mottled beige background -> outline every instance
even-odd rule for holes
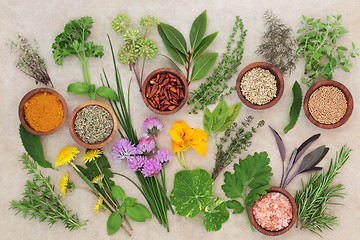
[[[301,15],[323,18],[331,14],[343,14],[342,24],[351,32],[339,41],[347,47],[353,41],[360,47],[360,0],[294,1],[257,0],[229,1],[180,1],[168,0],[146,1],[142,0],[98,1],[85,0],[69,1],[40,1],[0,0],[0,53],[1,82],[0,95],[1,109],[0,114],[1,138],[0,197],[0,239],[8,240],[25,239],[129,239],[122,230],[110,238],[106,233],[106,221],[109,213],[95,214],[92,209],[96,201],[95,197],[84,190],[78,189],[65,197],[64,202],[70,209],[79,214],[81,220],[90,219],[88,225],[77,231],[69,232],[59,222],[49,229],[46,223],[39,223],[35,220],[28,221],[8,210],[10,199],[19,200],[23,191],[23,185],[28,177],[17,160],[24,151],[18,135],[18,104],[25,93],[37,87],[32,80],[16,69],[13,63],[15,57],[3,43],[14,38],[18,32],[31,39],[36,38],[39,42],[41,55],[45,57],[50,75],[57,90],[65,97],[70,112],[82,102],[89,100],[88,96],[82,96],[66,93],[66,88],[69,83],[83,80],[79,61],[74,57],[65,57],[63,66],[56,66],[52,58],[51,45],[55,37],[69,20],[88,15],[93,17],[95,23],[89,40],[104,45],[106,55],[101,59],[90,59],[89,67],[93,83],[100,85],[99,76],[103,67],[112,78],[112,64],[106,34],[109,33],[117,51],[121,40],[111,28],[111,22],[117,13],[127,13],[136,23],[140,18],[149,14],[154,15],[161,21],[172,25],[180,30],[187,39],[192,20],[207,8],[208,23],[207,34],[219,31],[219,35],[208,51],[225,52],[225,46],[237,15],[241,16],[248,31],[243,61],[238,71],[248,64],[262,59],[254,53],[264,29],[262,17],[265,10],[272,10],[296,31],[300,27]],[[360,118],[358,105],[360,93],[360,57],[353,62],[354,66],[349,74],[338,70],[334,75],[334,79],[343,82],[353,94],[355,105],[354,112],[346,125],[334,130],[322,130],[311,124],[302,111],[296,127],[283,137],[287,150],[287,156],[307,138],[316,133],[323,134],[315,145],[325,144],[331,148],[321,165],[327,167],[330,160],[345,142],[355,150],[335,182],[345,184],[347,197],[340,201],[347,206],[341,207],[333,207],[331,211],[339,217],[339,226],[335,226],[333,231],[323,232],[324,239],[358,239],[359,207],[359,176],[360,166],[358,162]],[[244,214],[232,215],[219,232],[206,232],[200,215],[192,219],[169,214],[170,234],[154,218],[144,223],[131,222],[134,229],[132,239],[271,239],[257,232],[251,232]],[[258,111],[243,107],[237,120],[238,122],[251,113],[257,121],[262,119],[279,131],[287,124],[289,110],[291,103],[291,88],[295,80],[299,80],[302,75],[304,63],[301,59],[295,72],[290,76],[285,76],[285,89],[283,97],[277,105],[268,110]],[[269,154],[274,175],[271,184],[278,185],[281,177],[281,164],[277,147],[267,125],[254,137],[252,146],[246,154],[266,150]],[[169,131],[174,121],[183,119],[192,127],[202,127],[202,114],[190,115],[186,113],[190,108],[185,108],[173,116],[159,116],[166,129],[159,137],[159,146],[171,149]],[[47,159],[53,163],[59,150],[66,145],[75,145],[66,126],[55,134],[41,138]],[[137,89],[136,82],[132,82],[131,101],[134,127],[140,132],[143,119],[154,115],[145,106]],[[191,149],[185,154],[189,168],[193,169],[199,167],[209,170],[213,169],[215,149],[210,146],[204,159]],[[65,171],[69,170],[72,180],[79,186],[86,187],[85,183],[67,166],[59,168],[58,172],[51,170],[43,170],[44,174],[49,174],[56,185]],[[307,231],[294,228],[276,239],[321,239]],[[116,182],[124,188],[129,196],[134,196],[144,203],[144,199],[132,185],[120,178],[115,178]],[[174,173],[182,169],[175,158],[167,167],[168,188],[172,190]],[[146,73],[160,67],[171,66],[167,60],[159,56],[146,65]],[[214,185],[214,194],[225,199],[221,188],[224,174],[220,174]],[[154,30],[150,36],[159,45],[159,53],[167,54],[158,33]],[[123,80],[126,84],[133,75],[127,67],[119,66]],[[114,171],[123,173],[136,180],[135,175],[127,170],[125,166],[113,166]],[[300,186],[299,176],[287,188],[293,195]],[[240,101],[235,93],[225,99],[229,105]],[[235,74],[229,82],[229,86],[235,86]],[[104,149],[108,157],[112,144]],[[190,89],[195,89],[200,82],[191,85]],[[307,88],[302,85],[304,93]],[[306,173],[302,178],[307,179]]]

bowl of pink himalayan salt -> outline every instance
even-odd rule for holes
[[[272,187],[267,190],[267,194],[261,196],[249,209],[249,215],[250,221],[255,228],[260,232],[266,235],[271,236],[275,236],[283,234],[290,230],[294,224],[296,220],[297,216],[297,209],[295,201],[291,194],[285,190],[281,188],[277,187]]]

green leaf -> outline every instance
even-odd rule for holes
[[[28,131],[24,128],[22,124],[20,124],[19,128],[19,132],[22,143],[25,149],[32,159],[38,163],[41,166],[45,168],[53,168],[50,162],[48,162],[45,158],[43,149],[39,136],[33,134]]]
[[[193,56],[193,60],[195,60],[199,58],[201,54],[205,51],[214,40],[217,36],[218,32],[214,32],[216,33],[213,33],[204,38],[195,50],[194,49]]]
[[[211,130],[216,133],[224,124],[226,118],[226,114],[228,110],[228,107],[225,101],[221,101],[216,107],[212,113],[213,121],[212,129]]]
[[[203,126],[205,133],[209,136],[211,136],[211,130],[213,123],[213,119],[211,111],[207,108],[206,108],[204,112],[203,122]]]
[[[230,209],[234,209],[233,214],[241,213],[243,212],[245,208],[243,206],[239,201],[235,200],[229,200],[231,201],[227,201],[227,207]]]
[[[115,101],[119,101],[119,99],[115,91],[109,87],[105,86],[102,86],[98,88],[97,87],[96,92],[97,94],[102,97],[114,100]]]
[[[324,74],[327,74],[331,73],[332,67],[331,69],[330,63],[327,63],[327,64],[323,66],[322,71]]]
[[[120,214],[123,215],[124,215],[126,208],[125,204],[122,204],[119,209]]]
[[[92,100],[96,100],[96,94],[92,91],[91,90],[88,94]]]
[[[185,55],[176,49],[165,43],[164,44],[165,46],[170,55],[174,58],[174,60],[181,64],[185,66],[186,64],[186,55]],[[179,69],[178,66],[177,68]]]
[[[207,231],[217,231],[221,229],[222,224],[226,222],[229,218],[229,213],[226,206],[226,202],[217,198],[216,199],[210,202],[205,208],[203,212],[203,222]]]
[[[82,94],[86,93],[90,91],[89,85],[83,82],[74,82],[76,83],[72,83],[68,85],[67,91],[70,92],[77,94]]]
[[[137,199],[135,198],[130,197],[126,197],[124,201],[125,206],[128,207],[134,206]]]
[[[330,63],[331,68],[335,68],[337,64],[337,62],[335,58],[331,58]]]
[[[226,114],[225,121],[223,125],[218,131],[219,132],[225,131],[236,119],[238,115],[242,105],[241,103],[236,103],[230,108],[228,110]]]
[[[107,233],[108,235],[112,235],[116,233],[120,228],[122,223],[122,219],[121,215],[117,212],[113,212],[109,217],[107,221]]]
[[[339,46],[337,49],[345,51],[349,50],[347,48],[343,46]]]
[[[343,67],[342,65],[341,69],[342,69],[346,72],[350,72],[350,71],[347,67]]]
[[[216,53],[209,53],[202,56],[196,61],[192,70],[191,81],[199,80],[200,79],[206,76],[206,75],[210,70],[214,64],[217,58],[218,54]]]
[[[124,201],[126,197],[124,190],[119,186],[115,185],[111,186],[111,191],[114,197],[119,200]]]
[[[246,200],[245,201],[246,207],[250,207],[250,206],[254,205],[255,201],[259,199],[260,199],[261,196],[266,194],[267,192],[265,191],[271,187],[270,185],[263,185],[258,188],[254,189],[251,190],[247,196]]]
[[[145,222],[146,218],[150,219],[151,217],[151,215],[147,208],[143,205],[138,203],[136,203],[132,206],[126,206],[126,212],[129,217],[133,220],[139,222]]]
[[[292,88],[293,100],[290,110],[289,115],[289,122],[287,126],[284,129],[283,133],[285,134],[294,127],[297,121],[300,114],[301,109],[302,105],[302,91],[300,86],[298,82],[296,80]]]
[[[185,39],[181,33],[176,29],[168,24],[160,23],[160,26],[167,38],[172,45],[173,46],[182,53],[186,55],[187,55],[187,48]]]
[[[190,32],[190,36],[189,34],[191,48],[194,52],[194,49],[196,49],[202,40],[204,36],[206,29],[207,24],[207,20],[206,11],[204,11],[195,19],[193,23]]]
[[[206,170],[202,169],[197,169],[193,170],[186,170],[180,171],[175,174],[174,183],[174,187],[170,195],[171,203],[175,206],[177,214],[181,216],[185,216],[189,218],[195,217],[211,200],[213,196],[213,181],[210,174]]]

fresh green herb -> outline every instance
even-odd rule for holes
[[[214,64],[217,58],[218,53],[209,53],[201,55],[209,46],[213,42],[217,35],[217,32],[211,34],[204,38],[207,25],[207,20],[206,11],[203,11],[194,21],[191,28],[189,37],[191,50],[187,51],[187,44],[183,35],[176,29],[168,24],[162,23],[158,24],[158,31],[168,52],[173,58],[176,61],[185,67],[186,71],[186,75],[182,73],[185,77],[189,85],[193,81],[198,80],[206,76],[206,75]],[[176,68],[182,72],[179,66],[174,61],[167,57],[176,67]]]
[[[334,198],[343,198],[345,194],[339,191],[345,189],[341,183],[334,186],[330,186],[335,176],[339,174],[340,169],[348,159],[351,151],[345,144],[338,153],[337,151],[335,161],[332,158],[327,172],[323,171],[320,173],[315,173],[310,175],[306,184],[302,183],[302,190],[296,192],[295,200],[298,208],[298,216],[297,225],[301,223],[301,228],[304,228],[320,236],[323,229],[332,229],[331,226],[337,224],[337,217],[334,215],[327,212],[330,205],[341,205],[341,204],[333,202]]]
[[[253,205],[255,201],[259,199],[261,195],[266,194],[266,190],[270,188],[269,182],[273,174],[271,172],[271,167],[268,165],[270,161],[266,152],[259,153],[254,153],[254,156],[249,155],[243,160],[239,159],[239,164],[234,164],[233,168],[235,173],[231,174],[228,170],[224,175],[225,177],[224,181],[225,183],[222,188],[226,196],[234,200],[227,201],[227,208],[234,209],[233,214],[240,213],[245,210],[248,221],[253,232],[254,230],[248,216],[247,208]],[[240,198],[242,199],[242,203],[233,199]]]
[[[236,156],[236,154],[241,154],[242,152],[247,150],[247,148],[251,146],[251,139],[256,132],[258,128],[263,126],[265,122],[263,120],[258,122],[257,127],[251,127],[251,130],[247,131],[246,132],[246,128],[252,123],[253,117],[252,116],[248,116],[243,120],[242,125],[238,127],[237,123],[231,124],[226,130],[223,137],[220,138],[220,143],[216,145],[217,147],[217,151],[215,161],[215,166],[213,170],[212,177],[215,180],[219,173],[231,163]],[[224,149],[224,145],[228,142],[230,142],[226,150]]]
[[[349,73],[349,67],[351,67],[350,58],[354,58],[359,55],[358,49],[353,42],[351,51],[347,48],[343,46],[337,46],[336,43],[342,36],[348,32],[339,21],[341,20],[342,16],[338,15],[326,16],[326,22],[322,22],[321,19],[307,18],[303,14],[301,24],[304,26],[297,31],[297,32],[302,34],[298,37],[299,47],[296,52],[303,58],[304,58],[306,63],[305,68],[306,77],[302,77],[302,82],[309,86],[309,87],[318,81],[324,79],[331,80],[335,69],[340,68]]]
[[[33,174],[33,180],[26,183],[25,188],[25,192],[22,194],[23,198],[18,202],[14,201],[10,201],[11,207],[8,209],[12,209],[16,211],[16,215],[21,212],[24,217],[30,216],[30,219],[34,218],[39,220],[39,222],[47,221],[50,227],[56,222],[62,222],[68,230],[72,230],[80,228],[82,226],[86,225],[86,222],[81,224],[77,215],[78,214],[71,215],[69,210],[65,207],[61,201],[61,197],[54,192],[55,186],[50,184],[50,177],[46,177],[42,175],[41,171],[38,170],[36,162],[30,159],[29,155],[24,153],[19,161],[24,164],[24,169],[28,169],[28,174]]]
[[[44,58],[41,57],[38,52],[38,47],[37,42],[38,41],[34,40],[35,48],[31,46],[30,42],[20,34],[17,34],[18,42],[11,41],[6,43],[11,49],[18,53],[18,58],[15,62],[15,66],[21,71],[34,79],[36,84],[39,82],[44,84],[47,86],[49,83],[53,88],[53,85],[47,71],[47,69]]]
[[[238,15],[236,19],[232,34],[230,35],[230,39],[227,44],[227,48],[226,53],[223,53],[221,62],[218,65],[211,76],[207,78],[207,82],[200,85],[199,89],[192,92],[192,96],[188,102],[188,105],[193,105],[193,109],[189,113],[197,114],[199,110],[203,110],[209,105],[214,104],[218,101],[222,101],[225,97],[231,94],[235,89],[235,87],[230,88],[230,89],[227,93],[223,93],[228,87],[227,81],[231,78],[233,74],[237,72],[237,68],[240,64],[243,56],[243,46],[247,30],[245,30],[242,20]],[[239,39],[235,42],[235,36],[239,31]]]
[[[118,53],[120,63],[125,65],[129,65],[130,70],[134,71],[135,76],[137,80],[140,91],[142,87],[144,66],[145,66],[145,60],[151,60],[157,55],[158,49],[155,42],[146,37],[146,36],[151,28],[158,25],[157,19],[154,17],[149,15],[145,18],[141,18],[140,24],[145,32],[142,36],[139,30],[133,28],[129,28],[130,25],[132,25],[131,20],[126,14],[118,14],[113,21],[112,24],[113,29],[120,35],[123,34],[124,43],[121,47]],[[139,70],[139,65],[141,65],[141,72]],[[140,59],[143,58],[141,64]]]
[[[209,173],[203,169],[197,169],[193,170],[183,170],[176,173],[174,180],[174,188],[171,193],[170,197],[171,203],[175,206],[177,215],[193,218],[202,212],[203,216],[203,222],[207,231],[218,231],[221,227],[223,223],[227,221],[229,217],[229,213],[226,207],[226,202],[217,198],[213,201],[213,181]]]
[[[32,159],[38,163],[41,167],[48,168],[53,168],[50,162],[48,162],[45,158],[43,149],[39,136],[33,134],[29,132],[24,128],[22,124],[20,124],[19,128],[19,132],[22,143],[25,149]]]
[[[292,29],[289,27],[271,11],[265,11],[263,18],[265,20],[265,24],[267,28],[265,33],[263,34],[261,42],[256,51],[256,53],[262,55],[266,61],[270,63],[276,67],[283,74],[287,73],[291,73],[296,67],[296,61],[298,60],[298,56],[296,53],[297,45],[297,41],[292,35]]]
[[[283,133],[285,134],[294,127],[299,117],[302,104],[302,91],[300,86],[298,82],[296,80],[292,88],[293,97],[293,101],[290,109],[289,116],[289,122],[287,126],[284,129]]]

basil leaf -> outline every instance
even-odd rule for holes
[[[114,100],[114,101],[118,101],[118,97],[115,91],[109,87],[103,86],[102,86],[98,88],[97,87],[96,92],[97,94],[102,97]]]
[[[124,190],[119,186],[115,185],[111,186],[111,191],[114,197],[119,200],[124,201],[126,197]]]
[[[292,105],[290,109],[289,116],[289,122],[287,126],[284,129],[283,133],[285,134],[294,127],[298,119],[302,105],[302,91],[300,86],[298,82],[296,80],[292,88],[293,96],[293,101]]]
[[[182,53],[186,55],[187,55],[187,48],[185,39],[181,33],[175,28],[167,24],[161,23],[160,22],[160,26],[166,36],[168,40],[172,45],[173,46]]]
[[[113,212],[109,217],[107,223],[107,233],[108,235],[112,235],[116,233],[120,228],[122,223],[122,219],[121,215],[117,212]]]
[[[200,57],[200,56],[209,46],[214,40],[216,37],[218,33],[219,32],[214,32],[216,33],[213,33],[204,38],[195,50],[194,49],[193,56],[193,60],[195,60]]]
[[[235,120],[237,117],[241,108],[242,103],[236,103],[230,108],[228,110],[226,114],[225,121],[221,128],[217,131],[220,132],[225,131]]]
[[[81,94],[86,93],[90,91],[90,89],[88,85],[89,84],[87,84],[83,82],[74,82],[76,83],[72,83],[68,85],[67,91],[70,92],[77,94]]]
[[[212,114],[213,118],[213,123],[212,128],[211,130],[216,133],[223,125],[225,121],[227,110],[228,112],[228,107],[225,101],[221,101],[216,107],[213,112]]]
[[[136,198],[128,197],[126,197],[124,201],[124,203],[127,207],[130,206],[134,206],[135,202],[136,202]]]
[[[207,24],[207,20],[206,11],[205,11],[201,13],[194,21],[191,28],[189,37],[190,39],[190,45],[192,50],[194,51],[200,43],[202,40],[205,33]]]
[[[126,208],[126,212],[129,217],[133,220],[139,222],[145,222],[146,218],[151,218],[151,214],[150,213],[144,205],[137,203],[133,206],[127,206]]]
[[[204,112],[203,123],[203,125],[205,133],[209,136],[211,136],[211,130],[213,123],[213,119],[211,111],[207,108],[206,108]]]
[[[216,53],[209,53],[200,57],[195,63],[193,68],[192,73],[190,80],[193,81],[198,80],[204,77],[210,70],[214,64],[217,58],[218,54]]]

